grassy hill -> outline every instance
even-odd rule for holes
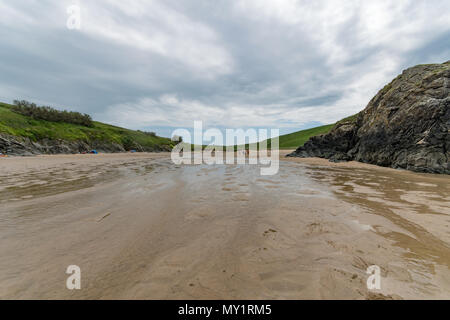
[[[315,136],[328,133],[336,124],[328,124],[330,125],[325,125],[308,129],[302,130],[292,133],[284,135],[279,136],[279,149],[284,150],[296,149],[301,146],[312,137]],[[356,118],[356,115],[355,115],[339,121],[339,122],[344,121],[351,119]],[[270,148],[272,139],[267,140],[267,147]],[[257,147],[259,149],[259,142]],[[248,148],[248,144],[245,146]],[[235,146],[235,150],[238,148]]]
[[[356,121],[358,113],[354,115],[350,116],[339,121],[333,124],[326,125],[304,130],[299,131],[289,134],[283,135],[279,137],[279,149],[295,149],[301,146],[312,137],[315,136],[328,133],[335,125],[344,122],[351,122]],[[270,141],[269,139],[268,145],[270,145]]]
[[[357,115],[359,114],[355,114],[339,121],[333,124],[325,125],[308,129],[302,130],[292,133],[284,135],[279,136],[279,149],[283,150],[287,150],[296,149],[299,147],[304,145],[311,137],[327,133],[336,125],[343,122],[356,121]],[[267,147],[270,148],[272,139],[268,139],[267,142]],[[234,145],[234,150],[236,151],[238,146]],[[191,145],[191,150],[194,150],[194,145]],[[246,144],[246,148],[249,148],[249,144]],[[206,148],[206,145],[203,145],[202,149]],[[226,147],[224,147],[222,151],[226,151]],[[258,150],[260,143],[257,143]]]
[[[279,149],[295,149],[301,146],[313,136],[328,133],[335,124],[329,124],[331,125],[326,125],[300,131],[289,134],[283,135],[279,137]],[[268,143],[270,145],[270,139]]]
[[[88,127],[64,122],[54,122],[36,119],[16,113],[12,111],[13,106],[5,103],[0,103],[0,133],[21,137],[26,137],[33,141],[38,141],[44,139],[74,141],[83,141],[89,144],[91,141],[101,141],[105,143],[116,143],[123,146],[127,150],[135,147],[136,143],[144,148],[155,149],[167,149],[173,146],[173,142],[169,138],[164,138],[148,133],[140,131],[135,131],[94,121],[92,127]]]
[[[329,124],[331,125],[326,125],[308,129],[299,131],[292,133],[284,135],[279,136],[279,149],[286,150],[295,149],[302,145],[312,137],[318,135],[328,133],[335,124]],[[267,147],[271,149],[272,139],[267,139]],[[257,143],[257,149],[259,149],[260,143]],[[246,144],[246,148],[249,149],[249,144]],[[237,150],[237,146],[234,146],[235,151]]]
[[[33,141],[38,141],[43,139],[73,141],[82,141],[90,144],[94,141],[100,141],[106,143],[113,143],[121,145],[127,150],[134,149],[138,149],[137,145],[141,146],[145,149],[164,150],[170,150],[175,144],[168,138],[159,137],[153,134],[140,131],[136,131],[123,128],[94,121],[92,127],[90,127],[63,122],[55,122],[37,119],[17,113],[12,111],[13,105],[0,102],[0,134],[6,134],[19,137],[26,137]],[[313,136],[327,133],[332,129],[335,124],[330,124],[283,135],[279,137],[279,149],[295,149],[301,146]],[[356,119],[355,115],[337,122],[352,121]],[[271,146],[271,138],[266,145]]]

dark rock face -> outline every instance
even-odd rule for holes
[[[37,141],[31,141],[30,139],[3,134],[0,134],[0,152],[6,154],[14,156],[22,156],[42,154],[74,154],[94,150],[105,153],[126,152],[122,145],[113,143],[108,143],[101,141],[95,141],[88,144],[88,143],[81,141],[76,141],[54,140],[45,139]],[[138,146],[137,150],[140,151],[150,152],[169,151],[159,147],[154,148]]]
[[[328,158],[332,161],[343,161],[352,160],[389,167],[398,168],[421,172],[450,174],[450,61],[443,64],[420,65],[406,70],[378,93],[358,115],[354,120],[340,122],[327,134],[314,137],[288,156]]]

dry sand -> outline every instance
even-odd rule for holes
[[[87,299],[367,299],[388,298],[421,299],[450,298],[450,177],[407,172],[356,163],[333,164],[321,159],[281,159],[279,174],[261,177],[259,167],[250,165],[180,166],[172,164],[169,154],[112,154],[108,155],[66,155],[0,159],[0,299]],[[366,286],[366,268],[377,264],[381,269],[381,290],[369,291]],[[81,269],[81,290],[66,290],[67,265],[78,265]]]

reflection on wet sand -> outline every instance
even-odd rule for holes
[[[425,282],[438,270],[447,272],[450,267],[450,177],[443,175],[420,174],[368,166],[370,168],[345,168],[326,166],[309,165],[307,175],[313,179],[332,186],[336,195],[341,199],[358,205],[374,215],[383,217],[391,221],[396,228],[388,228],[383,225],[372,225],[378,234],[392,241],[394,245],[404,249],[403,256],[409,274],[414,274]],[[442,283],[436,283],[444,287],[450,284],[446,277]],[[447,286],[445,297],[450,298],[450,290]],[[425,287],[432,288],[428,282]]]
[[[342,199],[357,204],[373,213],[385,217],[409,233],[389,232],[384,233],[382,226],[378,232],[395,241],[397,245],[401,246],[405,249],[409,249],[406,256],[411,259],[431,259],[450,268],[450,249],[448,245],[450,241],[450,186],[448,177],[402,172],[391,170],[382,171],[358,169],[350,170],[333,168],[322,168],[320,173],[313,169],[306,174],[316,180],[325,182],[335,187],[336,193]]]
[[[260,167],[245,165],[173,165],[168,154],[125,154],[115,155],[58,156],[10,159],[0,162],[0,255],[0,298],[80,298],[103,299],[111,298],[178,299],[337,298],[341,299],[450,298],[450,235],[448,226],[450,222],[449,177],[411,173],[357,164],[333,164],[315,159],[281,161],[277,176],[260,176]],[[82,271],[82,290],[69,291],[65,287],[67,265],[79,265]],[[366,286],[366,268],[371,265],[381,266],[382,290],[369,291]]]

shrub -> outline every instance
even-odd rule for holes
[[[75,124],[84,126],[89,127],[93,127],[93,122],[91,116],[87,114],[82,114],[78,112],[68,111],[60,111],[48,106],[38,106],[34,103],[29,102],[24,100],[19,101],[15,99],[13,109],[11,110],[17,113],[37,119],[55,122],[62,122]]]
[[[173,136],[172,136],[171,140],[174,142],[179,143],[183,142],[183,138],[181,136],[175,135]]]
[[[122,144],[125,150],[128,151],[135,149],[136,149],[136,144],[134,140],[130,137],[128,136],[124,136],[122,139]]]
[[[137,131],[139,132],[149,136],[156,137],[156,133],[154,132],[149,132],[138,130]]]

